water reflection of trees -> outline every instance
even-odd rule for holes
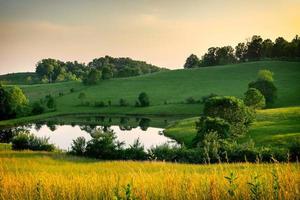
[[[149,129],[150,123],[151,120],[147,118],[143,118],[139,121],[139,125],[141,129],[141,130],[146,131],[147,131],[148,127]]]

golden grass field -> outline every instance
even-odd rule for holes
[[[300,167],[299,163],[291,163],[255,164],[247,163],[202,165],[182,164],[159,162],[110,161],[99,161],[74,157],[61,153],[56,153],[34,152],[29,151],[19,152],[7,150],[2,150],[0,153],[0,199],[14,199],[18,200],[23,199],[192,199],[300,199]],[[230,176],[231,173],[236,176],[231,185],[225,176]]]

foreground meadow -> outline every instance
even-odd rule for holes
[[[300,167],[299,163],[289,163],[281,164],[277,163],[269,164],[255,164],[247,163],[227,164],[201,165],[181,164],[158,162],[109,161],[105,162],[75,157],[71,157],[61,153],[29,152],[31,151],[17,152],[3,149],[0,153],[0,199],[230,199],[299,199],[300,193]]]

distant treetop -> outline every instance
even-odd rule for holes
[[[245,42],[238,43],[234,50],[234,48],[230,46],[214,47],[210,47],[206,53],[200,59],[195,55],[193,54],[187,58],[184,68],[188,68],[203,67],[221,65],[250,61],[255,61],[267,59],[287,60],[300,61],[300,39],[298,35],[290,42],[286,41],[283,37],[279,37],[273,42],[272,40],[268,39],[263,40],[260,35],[254,35],[248,42],[244,43]]]

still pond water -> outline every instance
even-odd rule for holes
[[[173,145],[177,145],[176,141],[163,135],[163,130],[170,122],[177,119],[155,118],[139,118],[95,116],[64,116],[66,117],[54,118],[39,122],[33,123],[15,127],[5,128],[0,128],[0,142],[9,142],[14,135],[21,131],[25,130],[39,137],[45,137],[49,138],[49,143],[53,144],[60,149],[69,151],[73,140],[79,137],[84,137],[88,142],[92,137],[92,133],[98,129],[108,129],[113,131],[116,135],[118,141],[125,143],[125,147],[132,145],[138,138],[145,149],[149,149],[158,145],[166,144]]]

